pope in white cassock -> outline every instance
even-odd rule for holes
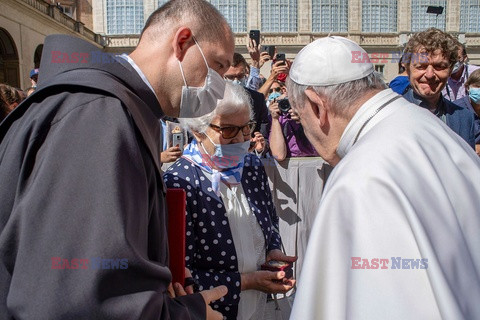
[[[480,319],[480,160],[468,144],[429,111],[410,103],[386,87],[370,62],[365,61],[366,52],[354,42],[341,37],[326,37],[309,44],[297,56],[291,69],[287,85],[292,106],[299,115],[307,137],[322,157],[335,167],[324,189],[317,217],[312,230],[291,317],[295,320],[320,319]],[[436,85],[427,79],[420,79],[423,85]],[[429,61],[425,61],[425,68],[435,68]]]

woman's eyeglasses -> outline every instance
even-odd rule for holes
[[[238,126],[230,126],[222,127],[212,124],[209,125],[212,129],[220,133],[224,139],[231,139],[237,136],[238,133],[241,129],[243,136],[248,136],[252,134],[255,127],[256,123],[255,121],[250,121],[245,125],[240,127]]]
[[[277,87],[275,88],[271,88],[269,91],[269,93],[273,93],[273,91],[280,92],[281,91],[281,87]]]

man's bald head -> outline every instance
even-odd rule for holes
[[[233,33],[228,23],[219,11],[213,5],[206,1],[202,0],[171,0],[153,12],[148,19],[144,28],[141,34],[140,41],[155,41],[156,38],[167,36],[174,32],[180,27],[184,26],[190,28],[198,41],[203,42],[220,42],[227,43],[234,40]]]

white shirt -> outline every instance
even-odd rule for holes
[[[359,109],[344,131],[337,151],[342,158],[329,177],[321,199],[318,213],[311,234],[292,312],[291,319],[480,319],[480,159],[464,141],[431,113],[400,98],[384,108],[367,123],[355,144],[354,140],[362,126],[378,107],[396,95],[390,88],[374,96]],[[394,268],[393,260],[398,258],[412,266],[413,261],[419,261],[417,267],[412,269]],[[389,259],[384,270],[378,264],[381,259]],[[373,259],[377,259],[378,269],[352,268],[375,266]]]
[[[151,90],[157,98],[158,101],[158,98],[154,90],[150,83],[142,71],[134,61],[131,57],[126,54],[121,54],[123,55],[118,55],[118,57],[125,59],[133,68],[144,82]]]
[[[231,228],[232,236],[235,247],[237,257],[239,272],[244,273],[254,272],[260,269],[260,265],[265,262],[266,251],[265,244],[265,238],[255,215],[252,213],[241,184],[228,188],[225,183],[221,183],[220,188],[221,197],[224,202],[229,224]],[[245,290],[240,293],[240,299],[238,309],[237,320],[257,319],[262,320],[263,313],[266,302],[266,294],[262,292],[254,290]]]
[[[266,256],[266,251],[265,238],[260,226],[256,217],[251,211],[242,186],[241,184],[236,185],[229,187],[224,183],[220,182],[220,192],[225,208],[229,224],[236,253],[239,273],[247,273],[259,270],[261,265],[265,262]],[[246,290],[240,292],[240,298],[238,308],[237,320],[263,320],[263,316],[266,303],[266,294],[256,290]],[[212,181],[212,176],[205,172],[208,179]]]

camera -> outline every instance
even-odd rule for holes
[[[280,271],[284,271],[285,273],[285,279],[289,279],[293,278],[293,271],[292,266],[290,263],[282,261],[275,260],[271,260],[261,265],[261,270],[266,270],[276,272]]]
[[[291,106],[288,99],[286,98],[278,100],[277,99],[279,109],[282,113],[287,114],[288,112],[291,108]]]

